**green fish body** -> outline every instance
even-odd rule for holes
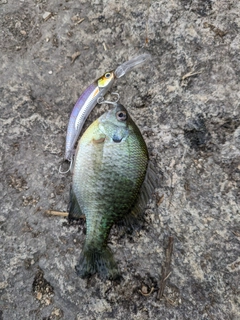
[[[127,217],[133,209],[145,177],[148,164],[148,153],[146,145],[138,128],[129,115],[126,109],[121,104],[116,104],[114,108],[104,114],[89,126],[79,141],[75,157],[72,188],[70,196],[69,213],[69,218],[77,218],[83,214],[86,216],[86,238],[84,246],[80,256],[80,260],[76,267],[77,274],[83,278],[88,277],[97,272],[103,278],[115,279],[119,277],[118,268],[110,249],[107,244],[109,233],[113,224]]]

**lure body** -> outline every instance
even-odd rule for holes
[[[102,97],[109,91],[113,84],[115,76],[112,71],[106,73],[87,88],[80,97],[77,101],[71,113],[67,130],[66,144],[65,153],[65,159],[71,161],[74,151],[74,147],[77,141],[82,128],[88,116],[97,103],[98,99]]]
[[[84,278],[98,272],[102,278],[116,279],[119,275],[117,266],[110,249],[107,245],[109,233],[113,224],[122,219],[126,219],[133,214],[133,208],[144,180],[146,174],[148,162],[148,153],[146,145],[138,128],[122,105],[117,104],[114,108],[104,114],[91,125],[85,132],[79,141],[74,161],[72,191],[71,192],[69,208],[69,218],[79,218],[81,214],[85,214],[87,230],[85,243],[80,258],[79,262],[76,268],[78,275]]]
[[[99,98],[103,97],[112,87],[115,79],[123,76],[137,66],[145,62],[150,59],[150,54],[142,54],[121,64],[115,71],[106,72],[106,73],[87,88],[80,97],[76,103],[74,107],[70,116],[67,132],[65,152],[65,160],[72,161],[73,156],[74,152],[74,147],[77,141],[83,126],[88,116],[97,103]]]

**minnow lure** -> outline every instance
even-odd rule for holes
[[[114,71],[109,71],[111,72],[107,72],[88,87],[83,93],[77,101],[71,113],[67,130],[65,157],[66,160],[71,161],[74,151],[74,146],[78,138],[82,128],[88,116],[97,103],[98,99],[102,97],[109,91],[113,84],[115,77]]]
[[[140,65],[150,59],[150,54],[143,54],[129,60],[125,62],[118,67],[113,71],[106,72],[103,76],[98,79],[86,89],[77,101],[74,107],[70,116],[67,132],[65,152],[65,159],[71,162],[74,154],[74,147],[77,140],[80,134],[82,128],[89,114],[99,101],[111,88],[113,86],[114,80],[119,78],[123,76],[129,72],[135,67]]]

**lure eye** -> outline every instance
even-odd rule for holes
[[[110,78],[111,74],[112,73],[106,73],[105,76],[105,78],[108,78],[106,79]]]
[[[126,121],[127,117],[127,115],[126,111],[119,111],[116,113],[116,117],[118,121]]]

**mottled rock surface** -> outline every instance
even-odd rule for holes
[[[1,142],[0,217],[0,319],[9,320],[43,319],[88,320],[117,319],[201,319],[236,320],[240,318],[240,219],[239,215],[240,153],[240,1],[215,0],[107,1],[52,1],[9,0],[0,2],[0,129]],[[66,131],[69,115],[77,99],[86,87],[107,70],[116,68],[119,64],[144,51],[152,54],[152,61],[116,82],[112,91],[119,91],[122,103],[126,106],[142,132],[149,148],[151,158],[156,162],[161,183],[146,212],[146,225],[141,231],[130,235],[121,234],[114,227],[109,240],[123,276],[121,283],[102,282],[96,275],[88,281],[77,278],[74,268],[84,242],[84,223],[70,224],[63,218],[46,215],[45,210],[66,211],[71,180],[71,174],[60,175],[58,169],[62,161]],[[166,247],[170,236],[175,237],[170,272],[161,301],[157,299],[166,253]],[[94,109],[87,122],[86,126],[110,107],[105,105]]]

